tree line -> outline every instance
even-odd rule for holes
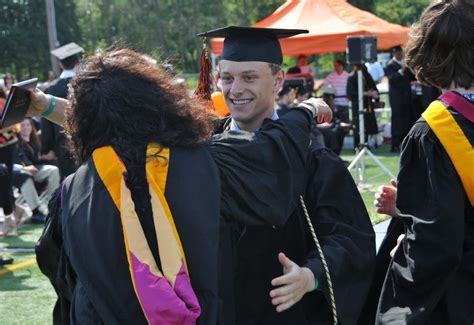
[[[279,0],[128,0],[54,0],[58,40],[62,45],[74,41],[91,53],[98,47],[107,47],[119,42],[124,45],[149,54],[160,60],[166,60],[174,64],[180,72],[194,73],[198,71],[199,57],[201,49],[201,40],[194,35],[200,32],[226,25],[238,25],[249,26],[269,15],[286,1]],[[0,0],[0,40],[1,44],[0,73],[11,72],[19,79],[34,76],[46,77],[47,71],[51,70],[48,43],[45,0]],[[352,4],[390,21],[407,25],[412,24],[430,0],[349,0]]]

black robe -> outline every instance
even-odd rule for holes
[[[398,182],[397,206],[403,215],[397,217],[403,223],[406,236],[390,264],[380,298],[377,320],[377,324],[474,324],[474,317],[472,296],[474,291],[474,209],[470,204],[459,177],[447,153],[425,120],[421,118],[410,131],[403,144]],[[469,141],[474,147],[474,124],[450,108],[448,108]]]
[[[282,223],[296,206],[298,194],[302,192],[311,118],[308,110],[298,109],[285,118],[270,124],[257,133],[241,133],[214,138],[210,146],[203,146],[193,149],[175,148],[171,149],[165,196],[172,212],[187,258],[192,286],[195,291],[202,309],[199,324],[216,324],[219,310],[218,279],[219,212],[227,217],[239,210],[241,219],[250,224],[263,222]],[[116,208],[96,171],[93,161],[89,159],[66,181],[61,194],[56,193],[50,205],[51,213],[47,218],[45,230],[36,249],[38,263],[42,272],[49,277],[59,297],[53,315],[54,323],[101,324],[142,324],[146,322],[131,284],[120,219]],[[142,224],[148,243],[158,265],[160,264],[150,211],[143,210],[143,201],[149,199],[144,193],[134,192],[133,197],[136,210]]]
[[[42,117],[41,122],[41,151],[43,155],[53,150],[57,158],[57,163],[62,177],[66,177],[75,172],[77,166],[70,152],[66,148],[67,138],[62,127]],[[68,86],[71,78],[61,79],[61,78],[54,81],[46,91],[46,93],[57,97],[64,98],[68,98]]]
[[[221,258],[221,268],[230,271],[220,273],[221,296],[224,302],[224,324],[331,324],[331,313],[326,279],[322,264],[309,230],[302,208],[299,204],[286,223],[251,225],[239,221],[239,211],[234,209],[232,214],[223,218],[221,228],[225,226],[226,233],[221,240],[229,238],[224,247],[232,249],[233,255]],[[363,201],[351,176],[341,159],[331,151],[313,142],[307,161],[305,187],[305,200],[311,218],[318,235],[330,269],[341,324],[355,324],[369,289],[375,258],[374,232]],[[271,280],[283,274],[282,267],[277,258],[279,252],[283,252],[296,263],[312,270],[320,285],[316,291],[305,295],[302,301],[283,313],[277,313],[271,302],[269,294],[272,289]]]
[[[385,74],[389,81],[389,100],[392,113],[391,114],[391,124],[392,146],[393,148],[399,147],[403,139],[407,134],[411,126],[410,121],[412,112],[411,105],[411,88],[410,83],[412,75],[409,69],[405,69],[402,74],[398,71],[403,67],[398,63],[392,59],[387,64],[385,71]]]

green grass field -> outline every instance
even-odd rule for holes
[[[0,324],[51,324],[52,320],[51,314],[55,299],[55,293],[49,282],[49,280],[43,276],[35,263],[9,272],[4,268],[0,267]],[[0,254],[13,257],[15,259],[13,267],[23,262],[28,263],[35,257],[33,248],[42,231],[42,226],[38,225],[24,225],[18,229],[18,237],[8,237],[0,239]],[[20,251],[19,248],[26,248],[30,251]],[[12,249],[18,250],[12,253]]]
[[[12,271],[0,266],[0,324],[4,325],[17,324],[51,324],[51,315],[55,300],[55,293],[47,278],[43,277],[35,263],[19,268]],[[36,225],[23,225],[18,231],[18,237],[0,238],[0,255],[15,257],[14,268],[20,263],[31,263],[34,256],[33,248],[42,231],[42,226]],[[385,219],[385,216],[376,214],[372,204],[375,191],[380,184],[389,184],[390,178],[385,175],[371,180],[372,186],[361,193],[373,223],[377,223]],[[399,159],[398,155],[389,153],[389,147],[384,145],[374,152],[387,167],[396,175],[398,168]],[[368,178],[374,177],[381,172],[371,160],[367,158],[367,174]],[[345,150],[342,155],[343,160],[351,161],[354,156],[350,150]],[[25,247],[30,251],[17,250]]]

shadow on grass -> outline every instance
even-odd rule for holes
[[[0,248],[12,249],[15,248],[29,248],[34,249],[36,243],[40,236],[42,232],[43,226],[41,225],[35,225],[29,224],[27,225],[22,225],[17,229],[18,235],[14,236],[0,237]]]
[[[10,272],[6,274],[0,276],[0,291],[4,292],[11,291],[16,291],[33,290],[37,288],[37,286],[26,285],[22,283],[29,280],[33,277],[33,272],[28,269],[24,269],[21,275],[16,275],[15,272]],[[1,266],[0,270],[4,270]]]

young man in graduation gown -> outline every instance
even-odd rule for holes
[[[422,14],[419,22],[414,28],[407,46],[407,63],[421,82],[443,89],[443,94],[430,105],[413,127],[403,142],[396,198],[396,207],[386,208],[393,197],[393,189],[380,196],[376,202],[387,211],[395,211],[397,223],[402,225],[402,236],[390,262],[380,297],[376,320],[376,324],[474,324],[474,317],[472,297],[474,290],[474,107],[474,58],[471,53],[474,42],[474,6],[472,2],[444,0],[432,3]],[[400,226],[394,226],[387,235],[393,240],[398,234]]]
[[[229,248],[233,254],[221,256],[221,298],[223,302],[223,324],[330,324],[332,317],[330,305],[328,284],[321,259],[317,252],[306,221],[302,206],[300,204],[284,224],[249,224],[240,221],[238,208],[220,222],[227,228],[221,239],[221,248]],[[307,162],[304,198],[327,260],[334,290],[339,319],[342,324],[352,324],[356,322],[370,283],[375,253],[374,233],[362,199],[344,163],[331,151],[312,142]],[[296,34],[283,30],[229,27],[206,33],[209,37],[225,37],[223,54],[219,66],[219,77],[225,98],[231,113],[231,118],[223,121],[219,131],[231,135],[237,130],[254,131],[279,118],[273,108],[274,99],[283,81],[283,74],[281,70],[282,54],[278,39]],[[254,166],[256,173],[264,166]]]
[[[62,127],[43,118],[41,121],[41,153],[44,160],[52,161],[56,160],[61,174],[63,178],[75,172],[77,167],[71,155],[66,148],[66,136]],[[74,69],[79,62],[84,49],[74,43],[70,43],[51,51],[51,54],[60,60],[60,65],[63,70],[59,78],[52,82],[50,86],[46,89],[46,93],[57,97],[68,98],[68,87],[71,80],[76,74]]]
[[[217,287],[218,271],[219,213],[227,218],[237,212],[241,220],[249,223],[263,221],[281,225],[297,204],[297,197],[302,190],[310,127],[318,105],[295,109],[280,120],[261,128],[260,132],[218,135],[207,146],[212,125],[208,111],[198,102],[191,101],[184,90],[154,64],[140,54],[127,50],[117,50],[110,53],[99,53],[88,59],[74,82],[69,124],[76,152],[84,161],[76,173],[67,179],[50,206],[51,212],[36,250],[38,263],[43,273],[49,277],[59,296],[53,317],[55,323],[100,324],[193,324],[198,314],[198,324],[216,324],[219,306]],[[169,301],[162,296],[175,280],[172,290],[186,292],[178,297],[187,302],[193,294],[175,278],[187,279],[169,261],[173,254],[169,245],[178,234],[182,245],[181,251],[198,304],[192,298],[190,304],[178,304],[167,309]],[[49,97],[37,91],[32,98],[37,112],[59,124],[63,121],[68,102],[59,98]],[[173,315],[177,309],[188,307],[191,315],[179,323]],[[131,88],[138,99],[131,101],[124,88]],[[168,282],[156,276],[160,270],[169,275]],[[114,128],[106,127],[113,122]]]

